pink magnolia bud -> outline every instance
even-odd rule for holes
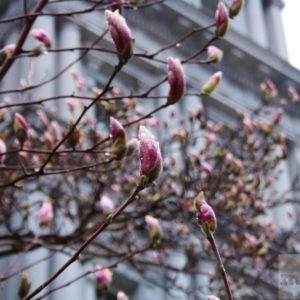
[[[148,214],[145,218],[145,222],[146,222],[149,233],[150,240],[155,243],[160,241],[160,240],[162,236],[162,232],[159,220],[149,215]]]
[[[222,1],[221,1],[218,3],[218,7],[216,11],[215,17],[216,35],[218,37],[223,37],[226,33],[228,29],[229,22],[229,18],[228,11],[226,7]]]
[[[206,203],[205,199],[204,194],[205,193],[201,192],[196,196],[195,200],[196,211],[196,215],[197,221],[203,232],[206,234],[215,232],[217,226],[217,222],[215,214],[211,206]]]
[[[300,101],[300,97],[297,91],[294,87],[290,86],[289,88],[288,86],[288,96],[289,98],[293,103],[298,102]]]
[[[201,165],[201,170],[202,170],[207,173],[210,174],[212,174],[213,170],[213,167],[207,162],[202,162]]]
[[[223,51],[220,49],[214,46],[209,46],[207,49],[207,53],[209,62],[214,63],[218,63],[222,60],[223,56]]]
[[[203,86],[201,90],[201,95],[210,95],[217,87],[222,79],[223,75],[224,74],[220,71],[219,71],[215,73],[214,73]]]
[[[121,123],[114,118],[110,116],[110,127],[112,143],[112,155],[118,160],[122,159],[125,155],[127,151],[127,137],[126,132],[124,128]]]
[[[212,144],[216,141],[216,136],[215,134],[210,132],[206,132],[204,135],[204,136],[206,143],[208,146]]]
[[[5,159],[5,155],[2,154],[6,153],[7,149],[6,145],[2,139],[0,139],[0,162],[3,163]]]
[[[233,18],[238,15],[244,4],[244,0],[232,0],[232,3],[229,10],[229,14],[231,18]]]
[[[39,119],[39,120],[44,127],[47,128],[48,128],[49,124],[49,121],[45,112],[41,110],[38,110],[36,113]]]
[[[104,197],[103,195],[100,201],[100,207],[103,213],[105,214],[109,214],[113,212],[114,206],[113,202],[112,201],[108,196],[104,195]]]
[[[267,102],[268,101],[272,101],[277,97],[278,93],[277,87],[271,79],[265,79],[260,85],[260,87],[261,91],[265,94]]]
[[[132,40],[133,40],[131,31],[126,22],[125,18],[121,15],[120,14],[118,10],[112,12],[108,10],[105,11],[105,16],[107,21],[110,33],[119,54],[119,59],[120,57],[121,62],[126,63],[128,60],[132,55]]]
[[[68,107],[71,112],[74,112],[76,108],[76,101],[75,103],[74,99],[68,99],[67,102]]]
[[[168,64],[168,77],[169,87],[168,104],[172,104],[178,101],[184,94],[186,86],[185,76],[183,68],[179,59],[175,59],[171,57],[170,56],[167,60]]]
[[[39,41],[43,43],[46,48],[50,48],[51,46],[51,40],[48,34],[45,30],[41,29],[32,29],[30,32],[31,36]]]
[[[208,300],[221,300],[219,298],[213,295],[209,295],[211,296],[208,296]]]
[[[160,175],[162,171],[162,159],[159,144],[155,139],[153,135],[143,126],[141,126],[139,131],[140,147],[140,153],[139,153],[141,165],[140,170],[142,176],[142,180],[141,184],[145,186],[151,183],[157,179]]]
[[[124,1],[122,0],[109,0],[109,2],[111,6],[111,7],[113,10],[117,10],[117,9],[121,11],[122,7],[123,7]]]
[[[117,300],[129,300],[128,296],[122,291],[118,291],[117,296]]]
[[[51,203],[52,202],[44,202],[41,207],[39,214],[40,227],[41,226],[43,227],[49,225],[53,219],[54,216],[53,211],[53,207]]]
[[[12,56],[15,50],[16,46],[15,44],[9,44],[5,46],[0,50],[1,53],[5,53],[5,54],[8,58]]]
[[[243,124],[244,128],[245,131],[250,133],[254,131],[254,125],[252,121],[249,117],[245,117],[243,120]]]
[[[281,120],[283,115],[283,111],[281,109],[276,115],[274,119],[274,124],[277,125],[279,124]]]
[[[14,120],[14,129],[16,136],[22,146],[23,142],[24,143],[27,138],[29,129],[30,129],[30,126],[23,116],[19,113],[15,113]]]
[[[96,272],[95,272],[97,283],[102,286],[107,287],[111,284],[112,278],[112,274],[111,270],[107,269],[108,268],[104,268],[100,265],[97,265],[96,268]]]

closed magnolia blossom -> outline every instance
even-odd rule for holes
[[[50,48],[51,46],[51,39],[49,35],[45,30],[41,29],[33,29],[30,31],[30,35],[34,38],[41,42],[46,48]]]
[[[221,0],[218,4],[218,5],[215,16],[216,35],[218,37],[223,37],[226,33],[228,29],[229,23],[229,18],[228,11],[225,5]]]
[[[129,300],[128,296],[122,291],[118,291],[117,296],[117,300]]]
[[[113,40],[119,55],[119,57],[122,63],[126,63],[132,55],[132,43],[133,39],[131,31],[127,24],[125,18],[119,13],[119,9],[113,12],[106,9],[105,16],[107,21],[110,34]]]
[[[107,268],[103,268],[101,265],[97,265],[96,268],[96,272],[95,272],[97,283],[102,286],[107,287],[111,284],[112,278],[112,274],[111,270]]]
[[[118,160],[122,159],[125,155],[127,151],[127,137],[125,129],[119,121],[112,117],[110,117],[110,129],[112,144],[112,156],[116,158]]]
[[[217,63],[221,61],[223,57],[223,51],[220,49],[214,46],[209,46],[207,49],[207,53],[209,62],[213,63]]]
[[[231,18],[232,18],[238,15],[242,8],[244,4],[244,0],[232,0],[232,3],[229,9],[229,14]]]
[[[201,91],[201,95],[210,95],[217,87],[222,79],[223,75],[223,74],[221,71],[217,71],[219,72],[214,73],[202,87]]]
[[[43,203],[40,209],[39,216],[39,220],[40,226],[45,227],[43,226],[48,226],[52,221],[54,216],[53,211],[53,207],[50,201]]]
[[[145,217],[145,221],[147,225],[147,227],[149,231],[149,236],[152,242],[157,242],[161,239],[162,235],[162,231],[159,220],[150,215],[148,215]]]
[[[30,125],[29,124],[23,116],[19,113],[15,113],[14,120],[14,129],[16,136],[20,143],[21,144],[23,144],[27,138],[29,129],[30,129]]]
[[[167,60],[168,66],[168,77],[169,87],[168,104],[172,104],[178,101],[184,94],[186,86],[186,83],[185,76],[183,68],[179,59],[175,59],[171,57],[170,56]]]
[[[101,211],[105,214],[109,214],[113,212],[114,207],[114,203],[112,201],[108,196],[104,195],[104,197],[103,195],[100,201],[100,207]]]
[[[140,126],[139,135],[140,144],[139,153],[141,166],[140,167],[140,172],[142,176],[141,185],[145,186],[151,183],[157,179],[160,175],[162,171],[162,158],[158,141],[154,137],[148,130],[145,126]]]
[[[6,153],[7,149],[7,148],[5,143],[0,137],[0,162],[3,163],[5,159],[5,155],[2,154]]]
[[[11,57],[13,54],[15,50],[16,46],[15,44],[9,44],[5,46],[0,50],[0,52],[5,54],[7,58],[8,57]]]
[[[194,201],[195,201],[196,212],[196,216],[198,224],[201,228],[202,230],[205,234],[214,233],[216,229],[217,225],[217,222],[215,214],[211,206],[207,204],[205,200],[204,193],[200,192],[196,197]]]

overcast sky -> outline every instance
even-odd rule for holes
[[[290,62],[292,65],[300,69],[300,33],[299,35],[300,27],[300,0],[285,0],[285,7],[283,11],[283,19],[285,30],[287,43]]]

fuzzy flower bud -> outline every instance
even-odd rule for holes
[[[205,199],[204,194],[205,193],[201,192],[196,196],[195,200],[196,214],[197,221],[203,232],[206,234],[215,232],[217,226],[217,222],[215,214],[211,206],[206,203]]]
[[[218,37],[223,37],[226,33],[228,29],[229,22],[229,18],[228,11],[226,7],[222,1],[221,1],[218,3],[218,7],[216,11],[215,17],[216,35]]]
[[[140,170],[142,178],[140,185],[145,186],[151,183],[157,179],[160,175],[162,171],[162,159],[159,144],[155,139],[153,135],[143,126],[141,126],[139,132],[140,146],[139,153],[141,165]]]
[[[43,43],[46,48],[50,48],[51,46],[51,39],[47,32],[45,30],[41,29],[33,29],[30,31],[30,35],[34,38]]]
[[[179,59],[175,59],[171,57],[170,56],[167,60],[168,64],[168,79],[170,90],[169,88],[168,103],[172,104],[178,101],[183,95],[184,94],[186,85],[185,76],[183,68]]]
[[[212,144],[216,141],[216,136],[215,134],[210,132],[206,132],[204,135],[205,141],[207,146],[211,145]]]
[[[149,233],[150,240],[154,243],[155,243],[159,242],[162,236],[162,232],[159,220],[149,215],[148,214],[145,218],[145,222],[146,222]]]
[[[54,216],[53,211],[53,207],[51,203],[52,202],[44,202],[41,207],[39,214],[39,219],[41,228],[49,225],[53,219]]]
[[[231,5],[229,11],[230,18],[233,18],[238,15],[244,4],[244,0],[233,0]]]
[[[5,46],[0,50],[0,52],[5,54],[8,58],[12,56],[15,50],[16,46],[15,44],[9,44]]]
[[[0,162],[3,163],[5,159],[5,155],[2,154],[6,153],[7,149],[6,145],[2,139],[0,139]]]
[[[126,22],[125,18],[121,15],[120,16],[119,10],[112,12],[108,10],[105,11],[105,15],[107,22],[111,37],[113,40],[119,55],[119,58],[122,63],[126,63],[128,60],[132,55],[132,40],[133,40],[131,31]]]
[[[218,63],[222,60],[223,56],[223,51],[220,49],[214,46],[209,46],[207,49],[207,53],[209,62],[212,63]]]
[[[288,98],[294,103],[298,102],[300,101],[300,97],[298,92],[297,91],[294,87],[290,86],[289,88],[288,86]]]
[[[208,296],[208,300],[221,300],[219,298],[213,295],[209,295],[211,296]]]
[[[128,143],[127,147],[127,151],[126,156],[131,156],[135,154],[139,151],[139,143],[138,139],[135,138],[131,139]]]
[[[113,212],[114,206],[114,205],[112,201],[108,196],[104,195],[104,197],[103,195],[100,201],[100,205],[101,211],[105,214],[109,214]]]
[[[125,155],[127,151],[127,137],[125,129],[119,121],[112,117],[110,117],[110,128],[112,143],[112,154],[117,160],[121,160]]]
[[[29,291],[31,286],[31,282],[27,273],[26,272],[22,272],[21,276],[21,280],[18,291],[18,296],[19,294],[20,299],[22,299],[26,297]]]
[[[118,291],[117,296],[117,300],[129,300],[128,296],[122,291]]]
[[[108,268],[104,268],[100,265],[97,265],[96,268],[96,272],[95,272],[97,283],[102,286],[107,287],[111,284],[112,278],[112,274],[111,270],[107,269]]]
[[[16,136],[22,146],[27,138],[29,129],[30,129],[30,126],[26,120],[21,114],[17,113],[15,113],[14,120],[14,129]]]
[[[209,95],[216,89],[220,82],[223,76],[223,74],[221,71],[217,71],[219,72],[214,73],[203,86],[201,90],[201,95]]]

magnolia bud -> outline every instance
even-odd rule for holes
[[[108,196],[104,195],[104,197],[103,195],[100,201],[100,207],[103,213],[105,214],[109,214],[113,212],[114,206],[113,202],[112,201]]]
[[[81,136],[81,132],[79,128],[76,126],[73,130],[71,134],[68,138],[67,141],[67,145],[70,147],[74,149],[79,142]],[[68,130],[69,131],[73,128],[74,124],[74,122],[72,121],[69,123]]]
[[[160,175],[162,171],[162,159],[159,144],[155,139],[153,135],[143,126],[141,126],[139,132],[140,146],[139,153],[141,165],[140,170],[142,176],[141,183],[142,186],[146,186],[156,180]]]
[[[118,10],[112,12],[106,9],[105,14],[105,15],[108,25],[111,37],[113,40],[118,52],[119,56],[120,62],[125,63],[129,60],[128,59],[132,56],[132,40],[133,40],[131,31],[126,22],[125,18],[121,15],[120,14]]]
[[[100,265],[97,265],[96,268],[96,272],[95,272],[97,283],[102,286],[107,287],[111,284],[112,278],[112,273],[110,269],[104,268]]]
[[[19,287],[18,294],[20,298],[21,299],[25,298],[27,295],[29,291],[31,286],[31,282],[29,278],[27,273],[26,272],[22,272],[21,277],[21,281]]]
[[[32,29],[30,32],[31,36],[39,41],[43,43],[46,48],[50,48],[51,46],[51,40],[48,34],[45,30],[41,29]]]
[[[196,215],[197,221],[202,230],[205,234],[214,233],[216,229],[217,225],[217,222],[215,214],[211,206],[206,203],[205,199],[204,194],[205,193],[201,192],[196,196],[195,200],[196,211]]]
[[[180,61],[179,59],[175,59],[171,57],[169,57],[167,61],[168,63],[168,77],[169,87],[168,104],[173,104],[179,100],[183,95],[185,91],[186,84],[184,71]]]
[[[203,86],[201,90],[201,95],[210,95],[217,87],[221,80],[223,76],[223,74],[221,71],[217,71],[219,72],[214,73],[209,79]]]
[[[7,149],[6,145],[2,139],[0,139],[0,162],[3,163],[5,159],[5,155],[2,154],[6,153]]]
[[[293,103],[298,102],[300,101],[300,97],[297,91],[294,87],[290,86],[289,88],[288,86],[288,96],[289,98]]]
[[[128,143],[127,147],[127,151],[126,156],[131,156],[135,154],[139,151],[139,143],[138,139],[135,138],[131,139]]]
[[[226,33],[228,29],[229,21],[228,11],[226,7],[222,1],[221,0],[218,4],[218,7],[216,11],[215,17],[216,35],[218,37],[223,37]]]
[[[220,49],[214,46],[209,46],[207,49],[207,53],[209,62],[212,63],[218,63],[222,60],[223,56],[223,51]]]
[[[211,296],[208,296],[208,300],[221,300],[219,298],[213,295],[209,295]]]
[[[231,5],[229,11],[230,18],[233,18],[238,15],[244,4],[244,0],[233,0]]]
[[[119,121],[112,117],[110,117],[110,127],[112,143],[112,154],[117,160],[121,160],[125,155],[127,151],[127,137],[126,132],[124,128]]]
[[[243,126],[245,131],[249,133],[253,132],[255,128],[253,123],[251,119],[248,117],[244,117],[243,122]]]
[[[18,113],[15,113],[14,120],[14,129],[16,136],[19,141],[21,145],[23,145],[28,136],[28,131],[30,128],[29,124],[28,123],[22,115]]]
[[[13,54],[15,50],[16,46],[15,44],[9,44],[5,46],[0,50],[1,55],[2,54],[4,54],[5,57],[3,58],[8,58],[12,57]]]
[[[204,135],[205,141],[207,146],[211,145],[212,144],[216,141],[216,136],[215,134],[210,132],[206,132]]]
[[[36,113],[38,117],[40,122],[43,126],[43,127],[48,128],[49,124],[49,121],[45,112],[41,110],[38,110]]]
[[[117,300],[129,300],[128,296],[122,291],[118,291],[117,296]]]
[[[44,202],[41,207],[39,214],[39,219],[41,228],[49,225],[53,219],[54,216],[53,211],[53,207],[51,203],[52,202]]]
[[[146,222],[149,233],[150,240],[154,243],[158,243],[161,239],[162,235],[162,232],[159,220],[149,215],[148,214],[145,218],[145,222]]]

